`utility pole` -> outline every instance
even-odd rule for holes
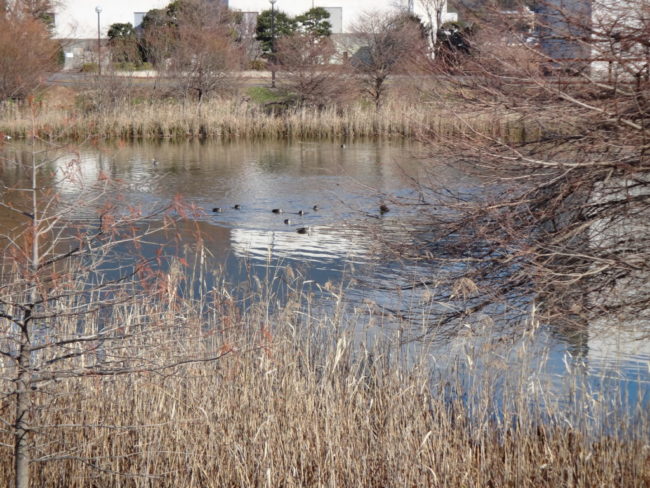
[[[97,14],[97,44],[98,66],[98,75],[101,76],[101,42],[100,19],[100,15],[102,11],[102,7],[96,5],[95,10]]]

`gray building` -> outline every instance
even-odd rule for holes
[[[537,32],[541,53],[551,58],[546,66],[548,71],[562,70],[568,73],[575,73],[589,69],[591,53],[591,43],[590,39],[592,22],[592,0],[545,0],[535,9],[537,14]]]

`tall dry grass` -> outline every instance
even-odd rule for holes
[[[33,453],[33,487],[152,487],[288,486],[371,487],[410,486],[464,487],[645,487],[650,483],[650,448],[648,444],[648,412],[623,405],[622,392],[611,392],[607,399],[580,389],[580,381],[569,379],[569,390],[584,392],[566,396],[549,389],[531,389],[530,371],[478,366],[494,358],[476,350],[438,374],[424,345],[405,359],[390,339],[369,343],[356,328],[357,316],[344,312],[340,295],[332,293],[333,307],[326,313],[316,308],[297,284],[283,307],[271,309],[277,298],[259,286],[257,302],[243,310],[224,287],[182,298],[175,292],[180,278],[176,275],[167,293],[150,303],[117,307],[110,318],[124,328],[148,326],[153,331],[121,344],[120,358],[137,357],[142,363],[161,364],[188,357],[203,358],[222,356],[219,360],[190,362],[171,368],[120,376],[89,376],[59,380],[35,395],[34,438],[40,448]],[[10,436],[1,435],[0,484],[7,487],[11,476]],[[525,355],[529,330],[513,348]],[[3,417],[12,408],[10,397],[0,400]],[[282,270],[275,270],[272,280],[281,279]]]
[[[344,108],[329,108],[322,110],[315,108],[281,109],[268,108],[236,98],[211,99],[202,103],[174,100],[152,100],[135,103],[131,100],[121,100],[92,110],[75,107],[46,106],[38,111],[34,125],[38,136],[47,139],[64,139],[81,140],[89,138],[134,139],[150,139],[163,138],[177,140],[196,137],[219,139],[284,139],[288,138],[307,139],[406,138],[422,133],[443,139],[473,134],[474,130],[512,142],[537,136],[537,132],[507,114],[459,112],[458,107],[406,102],[395,99],[386,104],[378,111],[372,106],[356,103]],[[32,131],[32,111],[27,107],[12,102],[0,106],[0,132],[16,137],[26,137]]]

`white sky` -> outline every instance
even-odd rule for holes
[[[101,35],[105,38],[109,26],[114,23],[134,23],[134,12],[145,12],[154,8],[161,8],[168,4],[170,0],[58,0],[60,6],[57,10],[55,18],[56,26],[56,38],[97,38],[97,14],[94,7],[99,6],[103,9],[100,15]]]

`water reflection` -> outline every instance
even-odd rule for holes
[[[399,194],[409,191],[408,180],[422,174],[422,167],[413,156],[418,147],[386,144],[362,143],[343,148],[335,143],[317,143],[305,142],[292,144],[280,142],[207,144],[190,142],[182,144],[144,143],[127,146],[119,145],[88,149],[56,159],[55,164],[60,171],[73,166],[85,185],[90,185],[104,174],[126,181],[130,199],[145,201],[147,196],[153,199],[169,199],[178,194],[201,207],[208,215],[214,206],[229,210],[236,204],[241,205],[241,213],[226,212],[214,219],[216,223],[251,228],[265,228],[283,222],[268,214],[271,209],[280,207],[291,213],[303,210],[310,213],[308,221],[318,224],[333,224],[357,215],[359,211],[377,213],[378,201],[371,197],[376,191]],[[78,189],[79,180],[59,180],[58,187],[65,195]],[[319,205],[319,212],[311,211],[314,205]],[[150,163],[155,157],[157,165]]]
[[[374,324],[377,329],[402,325],[400,315],[387,311],[414,310],[411,326],[426,325],[433,308],[450,304],[431,304],[426,286],[412,291],[408,286],[427,273],[448,273],[454,270],[429,269],[426,262],[403,262],[396,259],[378,260],[378,236],[389,236],[399,242],[406,234],[403,221],[406,212],[418,211],[395,206],[384,216],[379,211],[382,193],[418,201],[411,184],[413,179],[434,178],[451,189],[464,187],[468,183],[463,175],[448,165],[426,166],[417,158],[420,148],[416,145],[361,142],[342,149],[338,143],[326,142],[149,143],[119,144],[55,152],[46,167],[54,170],[47,181],[58,189],[63,201],[73,201],[82,189],[99,182],[106,175],[125,182],[124,200],[131,205],[152,208],[179,195],[197,210],[179,225],[178,232],[188,245],[200,237],[218,262],[226,269],[226,279],[235,285],[249,282],[253,273],[263,276],[270,266],[289,265],[299,269],[304,279],[320,286],[339,281],[354,267],[355,284],[346,291],[356,309],[384,311],[384,319]],[[599,339],[588,334],[578,337],[567,331],[548,328],[537,343],[548,350],[554,359],[551,363],[560,367],[566,353],[598,367],[616,356],[630,365],[643,365],[650,357],[648,348],[633,352],[622,346],[612,354],[610,345],[633,341],[633,337]],[[457,356],[467,349],[499,340],[498,333],[487,315],[469,324],[451,338],[445,352]],[[21,180],[20,162],[31,156],[19,149],[5,155],[1,177],[8,186]],[[96,208],[76,207],[72,217],[81,221],[94,217]],[[14,216],[0,209],[2,227],[18,225]],[[162,234],[151,239],[156,243],[167,243],[173,238]],[[637,366],[633,370],[649,378],[650,370],[643,372]],[[272,208],[284,208],[283,214],[271,213]],[[306,234],[297,234],[299,227],[310,228]],[[211,212],[214,207],[223,208],[222,212]]]
[[[322,264],[338,260],[345,260],[349,262],[367,262],[372,244],[362,236],[340,231],[323,226],[324,227],[310,227],[307,234],[297,234],[295,230],[281,231],[259,231],[247,229],[233,229],[231,236],[231,246],[236,256],[262,260],[267,260],[270,254],[279,259],[313,262]]]

